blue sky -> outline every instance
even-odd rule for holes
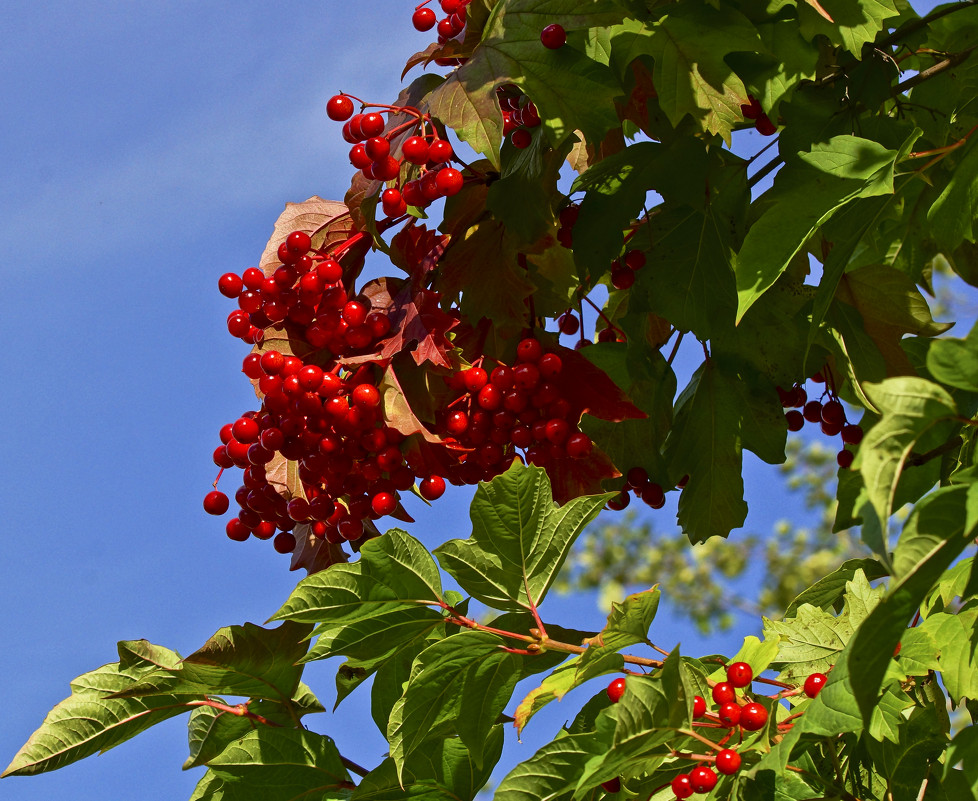
[[[189,654],[221,625],[262,621],[274,613],[299,578],[265,542],[230,543],[220,522],[202,513],[201,501],[216,473],[211,458],[219,427],[255,405],[250,385],[239,371],[247,348],[230,338],[223,323],[231,305],[215,289],[220,274],[255,264],[285,202],[320,196],[343,198],[351,174],[338,126],[324,117],[325,99],[340,89],[388,103],[397,93],[402,62],[430,38],[409,27],[413,4],[376,0],[366,5],[305,0],[284,4],[174,2],[164,4],[62,0],[54,6],[8,0],[0,20],[0,248],[9,255],[0,269],[3,279],[0,352],[6,424],[0,427],[0,446],[5,455],[0,504],[5,522],[0,557],[6,568],[0,589],[5,638],[0,652],[0,692],[7,717],[0,729],[0,759],[5,763],[67,691],[69,680],[115,658],[115,641],[140,636]],[[188,798],[202,771],[180,772],[187,751],[183,717],[163,724],[99,758],[91,758],[49,775],[2,781],[4,801]],[[363,689],[345,702],[336,715],[309,718],[310,728],[335,736],[343,752],[360,764],[377,765],[386,747],[369,718],[369,697]],[[431,545],[449,536],[468,536],[467,492],[456,491],[427,513],[417,503],[412,531]],[[554,620],[577,628],[598,628],[604,619],[591,598],[552,602]],[[548,738],[574,709],[561,709],[531,726],[523,747],[510,737],[504,759],[509,766],[533,752],[534,725]],[[305,678],[329,707],[336,663],[314,663]],[[657,635],[667,645],[681,638],[691,652],[707,647],[687,631],[666,620]],[[750,469],[747,488],[761,490],[774,479],[770,468]],[[760,506],[747,523],[756,530],[768,530],[774,513]],[[736,649],[739,637],[714,638],[709,650]]]

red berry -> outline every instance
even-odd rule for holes
[[[421,481],[419,487],[419,491],[424,500],[433,501],[439,498],[444,494],[446,488],[445,479],[436,475],[425,478]]]
[[[822,673],[814,673],[807,677],[804,683],[804,693],[810,698],[815,698],[820,692],[827,681],[827,676]]]
[[[283,554],[293,552],[296,546],[296,540],[293,533],[284,531],[275,536],[273,542],[273,546],[276,551]]]
[[[665,495],[661,486],[655,482],[650,482],[641,489],[640,495],[644,503],[654,509],[661,509],[665,504]]]
[[[567,312],[558,319],[558,326],[561,333],[568,335],[573,335],[578,332],[580,325],[578,318],[574,314]]]
[[[229,539],[236,541],[246,541],[251,534],[251,530],[237,518],[233,518],[226,524],[226,533]]]
[[[510,136],[510,140],[513,146],[518,149],[525,149],[532,143],[532,135],[526,128],[519,128],[514,130]],[[570,245],[564,244],[565,248]]]
[[[863,436],[863,429],[858,425],[844,425],[841,431],[841,437],[843,442],[847,444],[851,444],[855,445],[861,443]]]
[[[693,718],[697,719],[703,716],[706,711],[706,704],[705,699],[698,695],[694,696],[693,709]]]
[[[582,432],[577,432],[568,437],[565,446],[566,452],[568,457],[575,459],[585,458],[591,454],[593,447],[593,442],[587,435]]]
[[[717,704],[726,704],[734,701],[736,697],[736,693],[733,685],[728,682],[720,682],[713,687],[712,694],[713,701]]]
[[[244,285],[241,277],[234,273],[225,273],[219,280],[219,290],[221,294],[229,298],[237,298],[241,293]]]
[[[762,728],[766,725],[768,718],[768,712],[765,707],[754,701],[743,706],[740,711],[740,724],[743,729],[750,731],[756,731]]]
[[[803,414],[796,409],[792,409],[785,414],[785,418],[788,430],[794,432],[799,431],[803,428],[805,420]]]
[[[441,139],[437,139],[429,144],[429,159],[431,162],[438,163],[448,162],[453,157],[454,153],[452,146],[447,140]]]
[[[448,197],[458,193],[461,189],[463,185],[463,177],[460,171],[450,167],[440,169],[437,173],[435,181],[438,188],[443,195]]]
[[[626,687],[626,678],[620,677],[613,680],[607,687],[606,692],[612,703],[617,703],[624,694]]]
[[[831,425],[840,425],[840,430],[845,421],[845,412],[841,403],[836,400],[831,400],[822,406],[821,415],[822,422]]]
[[[437,20],[435,12],[431,8],[424,7],[416,10],[412,16],[412,24],[415,29],[420,32],[426,32],[435,26]]]
[[[629,269],[636,271],[642,268],[646,262],[646,257],[644,253],[638,250],[628,250],[625,254],[622,260]]]
[[[385,125],[384,119],[382,115],[378,113],[369,113],[364,115],[360,121],[360,129],[364,138],[376,137],[383,133]]]
[[[412,136],[405,140],[402,145],[402,153],[405,159],[415,165],[424,165],[430,160],[429,147],[425,140],[418,136]]]
[[[685,799],[692,795],[694,791],[692,787],[689,774],[683,773],[675,777],[671,783],[671,788],[677,799]]]
[[[735,773],[739,770],[741,763],[741,757],[737,752],[731,749],[724,749],[717,753],[715,764],[717,771],[725,775],[731,775]]]
[[[379,517],[389,515],[395,511],[397,507],[397,498],[393,493],[387,492],[378,492],[371,500],[371,507],[374,513]]]
[[[517,347],[517,357],[519,361],[529,363],[537,363],[543,354],[542,344],[534,338],[527,338],[520,341]]]
[[[726,670],[727,681],[736,688],[741,688],[749,686],[753,679],[753,672],[751,667],[745,662],[736,662],[728,666]]]
[[[813,400],[808,402],[804,405],[803,412],[804,419],[812,423],[817,423],[821,422],[822,405],[820,401],[816,400]]]
[[[205,497],[203,503],[205,511],[209,514],[219,516],[227,512],[230,504],[228,497],[222,492],[215,490],[208,493]]]
[[[301,231],[294,231],[287,236],[286,245],[291,252],[298,254],[306,254],[311,247],[311,239],[308,233]]]
[[[249,444],[257,441],[260,433],[260,429],[259,425],[253,418],[243,417],[235,421],[232,427],[232,433],[235,439],[240,442]]]
[[[851,466],[856,455],[851,451],[844,449],[837,453],[837,463],[840,468],[847,469]]]
[[[777,127],[766,114],[761,113],[758,117],[755,123],[755,128],[761,135],[768,136],[774,135],[777,131]]]
[[[469,424],[468,416],[465,411],[458,410],[450,413],[447,418],[445,426],[447,431],[453,435],[458,436],[468,430]]]
[[[380,394],[376,387],[370,384],[363,383],[356,386],[352,393],[352,399],[354,404],[359,407],[365,409],[369,409],[377,407],[380,402]]]
[[[718,779],[716,773],[711,769],[705,765],[699,765],[691,770],[689,774],[690,782],[692,788],[695,793],[704,794],[709,792],[716,786]]]
[[[626,290],[632,287],[635,282],[635,276],[634,272],[626,267],[619,267],[611,271],[611,282],[615,289],[622,290]]]
[[[616,777],[612,779],[604,782],[600,785],[606,792],[612,794],[620,792],[621,788],[621,784],[620,777]]]
[[[327,103],[326,109],[328,117],[335,121],[346,121],[352,116],[354,109],[353,101],[348,97],[342,94],[331,97]]]
[[[558,24],[552,24],[545,27],[541,33],[541,41],[546,48],[550,49],[558,49],[566,43],[566,33],[563,27]]]
[[[741,714],[741,709],[739,705],[733,702],[721,704],[718,713],[718,717],[721,723],[728,727],[734,727],[740,722]]]

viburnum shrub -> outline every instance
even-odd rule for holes
[[[350,144],[351,184],[345,200],[288,203],[258,264],[215,277],[257,402],[217,431],[215,487],[203,492],[205,511],[222,517],[230,540],[264,539],[308,573],[266,626],[227,626],[187,658],[142,640],[119,642],[119,660],[82,676],[13,760],[4,775],[41,773],[114,746],[163,719],[189,712],[190,766],[207,766],[193,799],[473,799],[494,772],[503,746],[553,700],[564,699],[569,722],[533,755],[493,778],[495,799],[710,798],[966,799],[975,797],[978,576],[973,560],[978,510],[974,438],[978,400],[978,334],[949,338],[926,304],[936,278],[976,282],[974,199],[978,193],[978,9],[971,1],[942,5],[924,17],[886,0],[819,3],[444,0],[405,7],[405,22],[437,38],[406,65],[431,67],[388,105],[340,92],[325,101],[329,132]],[[640,588],[615,604],[600,632],[561,627],[541,607],[576,538],[603,509],[614,515],[637,496],[655,511],[675,500],[679,525],[694,545],[744,525],[743,449],[769,464],[784,463],[786,438],[807,422],[840,439],[836,528],[860,527],[872,556],[834,565],[731,656],[687,654],[654,634],[660,589]],[[304,716],[324,709],[302,678],[305,662],[343,656],[337,671],[338,703],[372,675],[371,715],[390,745],[388,757],[341,754],[327,733],[348,720],[307,728]],[[471,535],[428,548],[388,518],[410,524],[405,494],[438,504],[451,485],[475,485]],[[367,281],[362,270],[371,250],[392,267]],[[463,591],[445,590],[444,573]]]

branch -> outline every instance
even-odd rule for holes
[[[897,85],[891,92],[895,95],[900,94],[921,83],[933,77],[964,62],[973,51],[978,47],[977,43],[963,50],[950,55],[946,58]]]
[[[907,23],[876,44],[877,47],[884,47],[894,44],[908,35],[927,26],[938,19],[977,4],[978,0],[964,0],[955,5],[951,5],[942,9],[935,10],[923,17]]]
[[[910,467],[922,465],[929,461],[953,450],[961,445],[961,441],[959,436],[955,435],[942,444],[922,454],[915,453],[911,453],[906,462],[906,466]]]

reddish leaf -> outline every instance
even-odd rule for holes
[[[290,570],[305,569],[310,574],[323,570],[334,564],[348,562],[348,555],[340,544],[332,544],[324,539],[317,538],[312,532],[310,524],[298,524],[293,532],[296,540],[296,546],[292,553]]]
[[[273,233],[266,246],[259,263],[259,267],[266,275],[270,275],[282,264],[277,255],[278,246],[294,231],[302,231],[309,234],[312,239],[312,246],[317,249],[345,241],[357,232],[345,203],[327,200],[314,196],[301,203],[287,203],[285,209],[276,221]]]
[[[417,434],[432,443],[441,443],[441,437],[431,433],[413,411],[394,368],[393,364],[388,364],[378,388],[381,392],[384,418],[388,425],[406,436]]]
[[[649,112],[647,104],[648,100],[657,98],[658,94],[654,85],[652,72],[641,60],[637,59],[631,63],[631,70],[635,80],[635,85],[627,98],[625,103],[618,108],[620,119],[631,121],[649,136],[653,135],[649,128]]]
[[[614,422],[619,422],[626,419],[642,419],[648,416],[643,411],[633,404],[626,394],[617,386],[607,374],[578,352],[564,347],[554,349],[560,357],[562,362],[562,370],[553,381],[561,391],[561,396],[570,403],[573,411],[578,414],[587,413],[595,417]]]
[[[561,458],[549,462],[545,468],[550,479],[554,501],[562,504],[579,496],[600,494],[607,491],[602,485],[603,480],[618,478],[622,475],[607,455],[595,445],[590,455],[584,459]]]
[[[417,288],[423,287],[429,272],[436,266],[450,238],[433,230],[428,230],[423,224],[407,225],[392,238],[390,252],[392,262],[411,276],[412,284]]]

